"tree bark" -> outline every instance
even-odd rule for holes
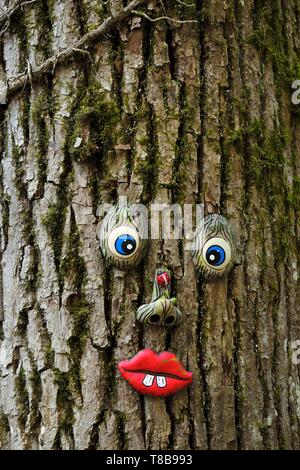
[[[73,46],[87,33],[99,27],[106,18],[120,14],[127,2],[88,0],[41,0],[18,7],[5,24],[5,14],[16,2],[1,0],[1,81],[4,75],[8,84],[25,71],[29,75],[22,88],[8,94],[8,104],[0,105],[1,139],[0,196],[1,200],[0,337],[0,449],[294,449],[300,446],[300,370],[293,360],[293,343],[300,338],[299,240],[300,172],[300,105],[292,104],[292,82],[300,77],[300,0],[186,0],[190,7],[174,0],[150,1],[136,8],[153,18],[167,16],[172,19],[152,22],[136,13],[128,16],[72,56],[31,79],[30,70],[39,69],[46,60]],[[132,202],[153,203],[203,203],[206,213],[219,212],[230,220],[237,234],[238,256],[236,265],[227,278],[209,283],[199,280],[181,240],[151,240],[147,257],[140,268],[127,273],[105,267],[96,236],[98,204],[115,202],[123,194]],[[138,396],[118,374],[116,364],[146,347],[174,352],[195,377],[192,386],[169,399]],[[152,279],[156,266],[163,262],[173,271],[173,290],[185,320],[173,330],[139,325],[134,318],[137,308],[151,297]],[[177,23],[171,20],[196,20],[198,23]]]

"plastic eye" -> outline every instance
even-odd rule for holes
[[[113,206],[107,213],[102,222],[98,236],[100,243],[100,248],[102,253],[105,258],[108,265],[113,265],[120,269],[126,270],[139,263],[144,255],[147,241],[146,239],[147,231],[147,221],[139,211],[135,205],[129,205],[124,203]]]
[[[115,243],[115,248],[118,253],[124,256],[130,256],[135,252],[136,248],[136,240],[131,235],[127,234],[126,235],[122,235],[118,237]]]
[[[110,235],[109,234],[108,244],[110,251],[117,257],[121,259],[133,257],[140,245],[140,238],[138,232],[134,229],[127,226],[121,226],[112,231]]]
[[[204,245],[203,250],[203,258],[206,260],[207,264],[215,269],[224,269],[228,264],[231,260],[231,248],[229,244],[224,239],[220,238],[212,238]]]
[[[225,259],[225,251],[220,247],[216,245],[214,245],[208,249],[206,255],[206,259],[209,264],[214,266],[216,267],[223,264],[223,263]]]
[[[192,254],[193,263],[204,279],[209,280],[219,278],[228,273],[234,264],[235,252],[235,240],[232,228],[228,221],[222,216],[214,214],[204,218],[197,228],[194,243],[194,247]]]

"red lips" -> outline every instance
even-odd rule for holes
[[[132,388],[141,393],[161,397],[171,395],[183,389],[193,382],[192,373],[185,370],[176,356],[169,352],[164,352],[157,354],[149,348],[141,351],[130,360],[121,361],[118,365],[119,370],[123,378],[128,381]]]

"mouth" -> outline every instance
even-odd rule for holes
[[[173,354],[168,352],[164,352],[157,354],[149,348],[141,351],[130,360],[121,361],[118,365],[119,370],[122,376],[131,386],[135,390],[143,394],[164,397],[173,394],[183,389],[193,382],[192,373],[185,370],[177,357]]]

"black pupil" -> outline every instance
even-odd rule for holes
[[[206,253],[206,258],[207,262],[211,265],[217,265],[220,263],[221,257],[220,251],[214,250],[210,250],[210,251]]]
[[[131,254],[135,251],[136,247],[136,242],[134,239],[130,238],[131,239],[125,239],[122,243],[122,248],[123,252],[127,255]]]
[[[152,323],[156,323],[160,320],[160,316],[156,314],[155,314],[150,317],[152,318],[150,318]]]

